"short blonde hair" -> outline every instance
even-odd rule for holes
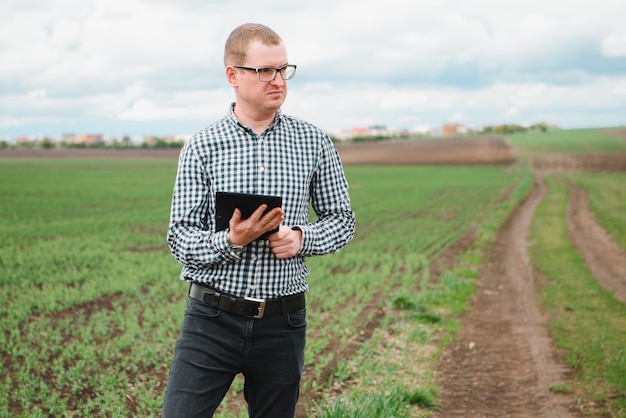
[[[224,65],[244,65],[250,44],[254,41],[259,41],[264,44],[272,46],[282,44],[282,38],[274,31],[270,28],[261,24],[249,23],[238,26],[232,31],[226,42],[224,53]]]

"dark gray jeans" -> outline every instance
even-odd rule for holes
[[[163,418],[212,417],[237,374],[242,373],[245,379],[244,392],[250,417],[293,418],[299,394],[299,388],[303,367],[306,336],[306,309],[283,314],[269,315],[261,319],[248,318],[219,310],[189,297],[180,336],[176,344],[174,356],[170,370],[163,408]]]

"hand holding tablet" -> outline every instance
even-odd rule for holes
[[[241,219],[247,219],[263,204],[268,205],[264,213],[265,214],[274,208],[282,206],[282,197],[278,196],[245,193],[223,192],[216,192],[216,206],[215,229],[216,232],[224,230],[229,227],[229,222],[233,215],[235,208],[239,209],[241,213]],[[278,226],[262,235],[256,239],[265,239],[270,235],[278,231]]]

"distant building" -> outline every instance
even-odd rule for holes
[[[102,134],[78,134],[71,133],[67,134],[62,134],[62,142],[67,145],[73,146],[84,147],[91,147],[100,146],[104,144],[104,139]]]
[[[335,137],[340,140],[350,140],[357,137],[386,137],[384,136],[392,137],[397,135],[397,132],[386,127],[382,125],[376,125],[369,127],[356,127],[351,129],[338,132]]]
[[[452,123],[448,124],[444,124],[442,127],[442,137],[455,137],[465,135],[468,133],[468,129],[465,125],[456,123]]]

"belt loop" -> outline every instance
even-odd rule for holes
[[[284,297],[280,299],[281,310],[281,314],[284,314],[288,312],[286,300],[288,298]]]
[[[213,295],[212,303],[211,304],[213,308],[219,309],[219,303],[221,295],[220,293],[216,292]]]

